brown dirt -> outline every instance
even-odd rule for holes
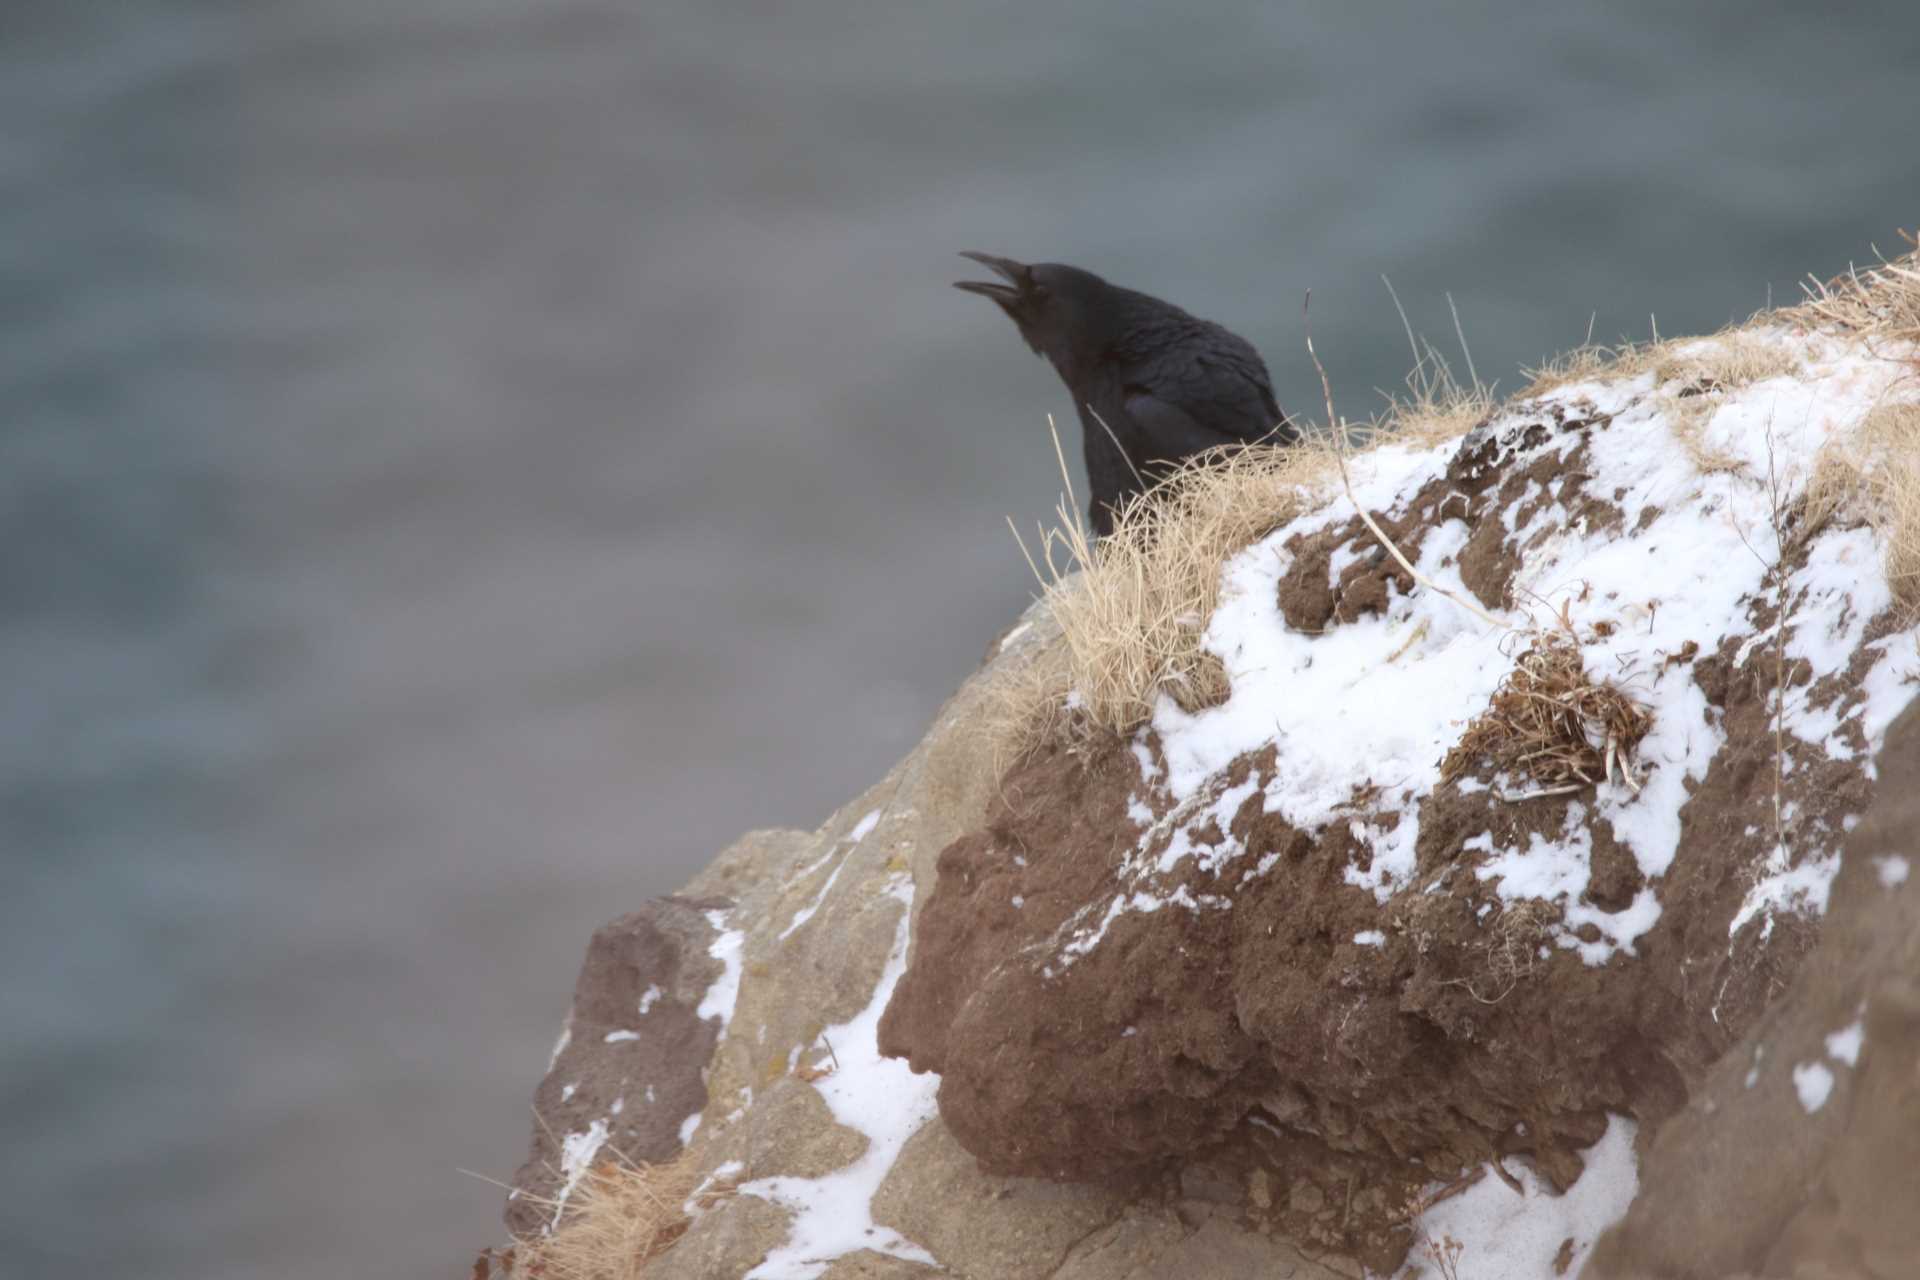
[[[1176,1169],[1217,1171],[1201,1184],[1248,1187],[1240,1210],[1390,1271],[1408,1246],[1404,1205],[1419,1187],[1500,1157],[1528,1158],[1557,1186],[1574,1180],[1609,1111],[1635,1116],[1650,1135],[1784,987],[1813,939],[1814,927],[1783,917],[1765,944],[1749,926],[1730,950],[1727,928],[1776,836],[1771,826],[1775,668],[1768,644],[1662,657],[1693,670],[1729,742],[1683,808],[1680,853],[1661,886],[1662,916],[1634,951],[1595,968],[1555,942],[1561,913],[1549,904],[1503,905],[1462,845],[1484,832],[1501,848],[1560,833],[1578,803],[1594,842],[1588,902],[1618,911],[1644,886],[1639,868],[1585,793],[1509,803],[1466,773],[1421,800],[1415,882],[1383,905],[1344,878],[1360,849],[1344,823],[1304,832],[1263,811],[1257,789],[1229,825],[1245,852],[1215,877],[1187,862],[1153,892],[1231,893],[1231,909],[1170,905],[1117,917],[1099,946],[1065,967],[1056,958],[1075,911],[1104,912],[1141,831],[1125,816],[1129,795],[1150,793],[1124,743],[1079,758],[1046,753],[1011,770],[983,828],[948,847],[920,920],[913,960],[881,1025],[882,1050],[941,1073],[941,1113],[958,1140],[991,1171],[1066,1179],[1154,1179]],[[1465,438],[1446,474],[1381,523],[1406,546],[1438,521],[1463,517],[1470,526],[1460,572],[1484,604],[1501,606],[1527,546],[1497,515],[1519,501],[1514,530],[1555,500],[1591,528],[1618,526],[1618,507],[1578,486],[1586,434],[1610,423],[1555,411],[1537,421]],[[1414,589],[1355,521],[1291,543],[1296,558],[1275,602],[1292,626],[1312,630],[1383,607],[1389,592]],[[1859,762],[1832,761],[1790,737],[1783,799],[1795,805],[1794,848],[1840,827],[1870,799]],[[1241,760],[1228,780],[1270,776],[1280,743]],[[1330,556],[1348,543],[1364,553],[1329,583]],[[1380,948],[1351,941],[1361,930],[1384,930]],[[1354,796],[1355,817],[1372,816],[1366,787]],[[1173,832],[1155,830],[1145,852],[1156,854]],[[1526,453],[1572,433],[1567,449]]]

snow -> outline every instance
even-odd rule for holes
[[[1825,1042],[1828,1055],[1833,1059],[1850,1067],[1857,1067],[1864,1040],[1864,1023],[1857,1020],[1848,1026],[1827,1036]]]
[[[1829,1099],[1835,1082],[1834,1073],[1817,1060],[1796,1065],[1792,1070],[1792,1079],[1802,1107],[1809,1115],[1818,1112]]]
[[[1235,868],[1246,849],[1232,838],[1208,845],[1193,834],[1229,821],[1250,800],[1303,832],[1343,823],[1361,849],[1343,875],[1383,904],[1412,884],[1421,800],[1441,785],[1439,765],[1512,668],[1526,631],[1571,616],[1586,670],[1625,686],[1651,711],[1652,727],[1636,752],[1638,789],[1607,781],[1582,794],[1563,830],[1512,848],[1482,847],[1476,873],[1510,903],[1533,898],[1556,906],[1555,942],[1594,966],[1627,955],[1661,918],[1663,881],[1680,852],[1681,812],[1726,742],[1719,715],[1681,654],[1713,655],[1727,638],[1746,641],[1741,660],[1766,663],[1774,643],[1813,676],[1789,688],[1781,716],[1786,734],[1830,758],[1870,757],[1915,693],[1920,649],[1908,634],[1867,642],[1867,627],[1891,605],[1879,532],[1840,520],[1813,535],[1802,566],[1783,576],[1772,569],[1782,552],[1773,512],[1802,492],[1818,448],[1857,422],[1894,388],[1900,366],[1836,339],[1760,329],[1749,340],[1782,343],[1798,371],[1716,394],[1699,439],[1738,467],[1703,475],[1648,375],[1562,387],[1483,426],[1509,468],[1565,460],[1584,447],[1580,464],[1475,520],[1497,520],[1521,555],[1503,628],[1433,590],[1390,591],[1383,611],[1310,634],[1291,628],[1273,601],[1295,558],[1286,543],[1351,519],[1356,506],[1391,517],[1446,468],[1455,446],[1426,449],[1391,443],[1350,458],[1353,499],[1343,491],[1228,560],[1202,643],[1227,669],[1230,697],[1193,713],[1162,696],[1150,721],[1157,757],[1144,734],[1132,744],[1148,794],[1128,806],[1141,834],[1108,895],[1089,903],[1055,935],[1049,973],[1098,947],[1120,918],[1169,906],[1231,908],[1231,894],[1176,893],[1199,876],[1237,887],[1269,874],[1277,858]],[[1756,923],[1763,943],[1783,913],[1823,914],[1840,860],[1840,832],[1803,822],[1756,865],[1732,932]],[[1604,829],[1631,854],[1645,884],[1624,911],[1606,912],[1586,901],[1595,833]],[[1467,599],[1458,564],[1470,525],[1453,517],[1427,527],[1403,548],[1429,581]],[[1557,433],[1530,445],[1523,429],[1557,406],[1579,417],[1612,416],[1603,430]],[[1230,765],[1278,740],[1273,773],[1226,786]],[[1570,515],[1582,487],[1620,512],[1601,529]],[[1863,652],[1872,660],[1863,680],[1818,691],[1822,678],[1847,670]],[[1332,573],[1373,552],[1365,536],[1334,549]],[[1783,626],[1755,627],[1752,613],[1785,604]]]
[[[1877,856],[1873,860],[1879,882],[1884,889],[1894,889],[1907,881],[1910,874],[1910,863],[1906,857],[1898,855]]]
[[[638,1041],[640,1037],[639,1033],[634,1030],[621,1029],[607,1032],[603,1038],[604,1043],[611,1044]]]
[[[1840,867],[1840,855],[1836,852],[1811,856],[1799,865],[1788,865],[1789,853],[1783,845],[1777,845],[1762,868],[1766,872],[1749,891],[1729,925],[1729,937],[1736,935],[1748,922],[1757,917],[1763,918],[1761,941],[1771,938],[1775,915],[1783,910],[1820,915],[1825,912],[1833,879]]]
[[[915,1075],[904,1061],[882,1057],[876,1044],[879,1019],[905,969],[913,889],[910,877],[895,877],[886,892],[903,905],[893,945],[869,1004],[849,1021],[823,1033],[835,1047],[839,1067],[814,1083],[838,1123],[858,1131],[869,1141],[865,1152],[853,1164],[818,1178],[768,1177],[741,1185],[740,1190],[792,1210],[787,1239],[747,1275],[792,1280],[811,1280],[824,1272],[834,1258],[863,1248],[906,1260],[937,1265],[932,1255],[898,1233],[873,1222],[871,1201],[905,1144],[936,1113],[937,1074]]]
[[[803,871],[799,878],[803,878],[823,865],[837,853],[844,852],[849,854],[876,828],[881,816],[881,810],[875,810],[866,814],[842,840],[836,842],[827,854]],[[780,940],[784,940],[806,923],[817,913],[845,866],[844,857],[816,894],[812,902],[795,915],[784,930],[778,935]]]
[[[1417,1221],[1414,1252],[1399,1275],[1406,1280],[1421,1274],[1425,1241],[1457,1240],[1463,1247],[1458,1256],[1459,1275],[1479,1277],[1550,1277],[1558,1274],[1554,1264],[1565,1240],[1572,1239],[1572,1263],[1563,1274],[1577,1277],[1598,1237],[1625,1214],[1638,1190],[1638,1169],[1633,1147],[1636,1126],[1630,1119],[1613,1115],[1602,1138],[1584,1153],[1585,1170],[1564,1195],[1556,1196],[1529,1165],[1517,1159],[1506,1167],[1524,1189],[1518,1196],[1491,1170],[1465,1191],[1430,1207]]]
[[[1358,945],[1372,947],[1384,947],[1386,939],[1384,932],[1377,930],[1364,930],[1356,933],[1353,938],[1353,942]]]
[[[722,973],[710,986],[696,1010],[696,1016],[702,1019],[720,1018],[722,1035],[731,1022],[738,996],[742,972],[742,955],[745,939],[744,933],[726,929],[727,910],[717,909],[704,912],[705,916],[718,935],[708,948],[709,955],[722,962]]]
[[[597,1118],[583,1131],[571,1132],[562,1139],[560,1168],[562,1183],[554,1198],[554,1213],[548,1229],[558,1225],[568,1199],[579,1183],[592,1166],[593,1161],[609,1136],[607,1120]]]
[[[643,1017],[649,1012],[651,1008],[664,994],[661,988],[656,984],[650,984],[638,1002],[638,1012]]]
[[[1577,951],[1587,965],[1602,965],[1618,951],[1634,954],[1634,942],[1653,927],[1661,911],[1653,889],[1642,889],[1624,910],[1610,914],[1582,900],[1591,878],[1592,837],[1584,804],[1569,803],[1560,836],[1554,840],[1530,833],[1527,850],[1494,848],[1490,832],[1467,841],[1462,849],[1492,854],[1475,871],[1480,880],[1498,879],[1496,891],[1507,904],[1532,898],[1557,904],[1563,913],[1563,922],[1551,927],[1558,946]],[[1574,931],[1591,923],[1602,935],[1592,943],[1581,940]]]

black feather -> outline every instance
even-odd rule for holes
[[[1001,276],[1005,283],[961,282],[956,287],[991,298],[1015,322],[1031,349],[1051,363],[1071,393],[1082,423],[1084,452],[1091,490],[1089,513],[1093,529],[1102,537],[1112,530],[1112,513],[1132,495],[1189,456],[1216,446],[1259,442],[1292,443],[1299,437],[1276,401],[1266,367],[1255,349],[1238,335],[1157,298],[1110,284],[1094,274],[1062,264],[1028,264],[978,253],[966,253]]]

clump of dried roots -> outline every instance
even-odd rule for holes
[[[1442,778],[1450,781],[1486,762],[1501,773],[1531,781],[1540,789],[1528,795],[1567,794],[1618,776],[1630,789],[1639,790],[1633,753],[1652,725],[1650,712],[1615,682],[1590,676],[1582,659],[1580,642],[1565,613],[1554,625],[1517,633],[1528,645],[1494,694],[1486,711],[1472,723],[1442,763]]]

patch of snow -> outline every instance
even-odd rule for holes
[[[807,870],[813,871],[843,849],[848,854],[874,830],[881,816],[879,809],[865,815],[841,841],[837,841],[828,854]],[[846,864],[844,857],[808,906],[797,912],[788,925],[778,936],[779,940],[784,940],[810,920],[818,911]]]
[[[1842,861],[1838,852],[1807,856],[1799,865],[1788,865],[1785,848],[1776,848],[1763,867],[1764,874],[1749,891],[1729,925],[1728,934],[1732,938],[1751,920],[1764,913],[1760,937],[1763,942],[1771,938],[1777,912],[1789,911],[1812,915],[1825,915],[1832,883]]]
[[[1063,967],[1092,951],[1104,937],[1113,922],[1125,912],[1149,914],[1160,910],[1167,900],[1142,892],[1117,896],[1107,903],[1106,911],[1099,923],[1090,929],[1083,928],[1076,930],[1059,950],[1058,959]],[[1064,930],[1086,916],[1091,908],[1083,907],[1061,927]],[[1045,972],[1050,978],[1057,971],[1051,966],[1046,966]]]
[[[1906,857],[1898,855],[1886,855],[1873,858],[1879,882],[1884,889],[1894,889],[1907,881],[1910,874],[1910,863]]]
[[[1362,559],[1364,553],[1358,540],[1351,540],[1333,549],[1329,556],[1328,579],[1329,589],[1338,590],[1341,577],[1348,568]]]
[[[1560,837],[1552,840],[1530,832],[1527,850],[1495,849],[1489,832],[1467,841],[1464,850],[1489,850],[1495,854],[1476,869],[1476,877],[1483,881],[1497,879],[1496,891],[1505,903],[1534,898],[1559,905],[1564,920],[1552,928],[1558,946],[1577,951],[1587,965],[1602,965],[1619,950],[1634,955],[1634,943],[1657,923],[1661,910],[1653,889],[1644,887],[1624,910],[1612,914],[1582,900],[1591,878],[1592,836],[1585,805],[1574,801],[1567,808]],[[1593,925],[1602,935],[1592,943],[1584,941],[1574,932],[1584,925]]]
[[[902,875],[891,884],[887,893],[903,904],[891,951],[869,1004],[849,1021],[824,1032],[836,1048],[840,1069],[813,1083],[838,1122],[865,1135],[868,1148],[851,1165],[817,1178],[770,1177],[743,1184],[740,1189],[793,1211],[786,1240],[747,1275],[785,1280],[810,1280],[821,1275],[835,1258],[863,1248],[907,1260],[937,1265],[931,1254],[898,1233],[873,1222],[871,1201],[907,1141],[936,1113],[937,1074],[915,1075],[903,1061],[881,1057],[877,1043],[877,1023],[905,969],[913,892],[912,880]]]
[[[1857,1067],[1860,1054],[1864,1041],[1864,1023],[1857,1020],[1848,1026],[1827,1036],[1825,1042],[1827,1053],[1833,1059],[1850,1067]]]
[[[1753,1059],[1744,1079],[1744,1088],[1751,1090],[1758,1082],[1765,1053],[1765,1045],[1756,1045],[1753,1054]]]
[[[1832,1072],[1823,1064],[1817,1061],[1797,1064],[1792,1070],[1792,1079],[1802,1107],[1809,1115],[1818,1112],[1829,1099],[1835,1080]]]
[[[1466,1191],[1431,1207],[1417,1220],[1414,1252],[1399,1275],[1405,1280],[1423,1274],[1423,1240],[1440,1241],[1450,1237],[1464,1246],[1459,1255],[1460,1275],[1495,1277],[1552,1277],[1563,1242],[1572,1239],[1572,1262],[1564,1274],[1577,1277],[1600,1234],[1624,1216],[1638,1191],[1638,1169],[1633,1147],[1636,1125],[1625,1117],[1611,1116],[1604,1136],[1584,1153],[1585,1169],[1564,1195],[1555,1195],[1533,1168],[1517,1160],[1507,1167],[1523,1187],[1520,1196],[1490,1171]]]
[[[678,1132],[679,1140],[683,1148],[689,1144],[702,1123],[703,1112],[697,1110],[688,1116],[682,1123]]]
[[[1494,630],[1431,591],[1393,596],[1386,611],[1312,636],[1290,628],[1272,602],[1293,558],[1282,543],[1352,515],[1344,496],[1322,510],[1301,518],[1231,559],[1223,571],[1221,600],[1205,633],[1205,646],[1224,662],[1233,694],[1224,704],[1190,713],[1163,697],[1152,720],[1168,767],[1166,789],[1177,804],[1198,794],[1236,758],[1281,736],[1313,748],[1280,752],[1263,797],[1264,806],[1297,828],[1315,831],[1336,820],[1358,822],[1358,837],[1371,855],[1367,872],[1351,869],[1350,877],[1385,899],[1411,876],[1418,823],[1414,800],[1438,782],[1438,762],[1504,673]],[[1447,453],[1386,446],[1353,459],[1354,490],[1372,511],[1391,511],[1396,499],[1444,472]],[[1465,523],[1449,519],[1411,550],[1423,574],[1462,592],[1457,570],[1442,563],[1455,557],[1468,536]],[[1377,812],[1395,821],[1356,819],[1349,809],[1355,787],[1370,777],[1381,784]]]
[[[561,1101],[564,1103],[570,1100],[578,1088],[578,1083],[568,1083],[562,1087],[561,1094]]]
[[[657,1101],[655,1087],[651,1084],[646,1086],[645,1099],[648,1104],[652,1104]]]
[[[569,1133],[562,1139],[560,1159],[561,1186],[555,1195],[553,1216],[549,1224],[549,1230],[558,1225],[569,1197],[591,1167],[594,1159],[609,1136],[608,1124],[604,1119],[595,1119],[586,1130]]]
[[[616,1098],[609,1108],[609,1115],[616,1116],[623,1112],[625,1105],[625,1100],[624,1095]]]
[[[875,810],[864,816],[847,835],[833,842],[825,853],[794,876],[789,884],[806,879],[832,859],[858,845],[873,829],[880,817],[880,810]],[[809,918],[820,903],[817,897],[814,906],[803,913]],[[790,925],[788,931],[780,936],[784,939],[802,920],[797,919],[797,923]],[[829,879],[828,888],[833,882]],[[820,892],[823,898],[825,889]]]
[[[656,984],[650,984],[638,1002],[638,1012],[643,1017],[648,1014],[651,1008],[664,994],[661,988]]]
[[[622,1029],[608,1032],[604,1037],[604,1043],[611,1044],[636,1041],[640,1039],[639,1031]]]
[[[739,992],[743,962],[742,955],[745,938],[744,932],[725,929],[728,911],[716,909],[704,912],[709,924],[719,933],[708,949],[708,955],[722,962],[722,973],[709,987],[696,1011],[696,1016],[704,1020],[718,1017],[721,1023],[720,1032],[724,1034],[732,1019]]]
[[[691,1218],[699,1218],[706,1210],[701,1207],[701,1200],[709,1190],[722,1183],[735,1177],[745,1169],[744,1162],[737,1160],[730,1160],[722,1163],[702,1179],[682,1205],[682,1210]]]
[[[571,1042],[571,1020],[570,1016],[550,1054],[548,1066],[549,1072],[556,1065],[559,1058]]]
[[[1021,909],[1024,905],[1024,897],[1021,895],[1013,895],[1011,899],[1011,905],[1016,909]]]
[[[1146,741],[1144,733],[1138,733],[1131,741],[1131,751],[1137,762],[1143,783],[1150,786],[1158,781],[1161,769]]]
[[[1386,939],[1384,932],[1377,930],[1365,930],[1356,933],[1353,937],[1353,942],[1358,945],[1370,947],[1384,947]]]

